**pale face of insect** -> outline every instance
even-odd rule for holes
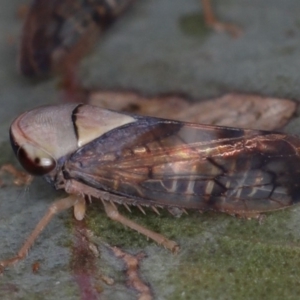
[[[77,149],[86,144],[110,130],[114,128],[134,121],[133,117],[104,110],[94,107],[75,104],[52,106],[38,108],[23,114],[16,119],[11,126],[10,132],[11,144],[18,159],[26,171],[33,175],[45,175],[55,169],[57,160],[62,157],[77,150]]]
[[[11,143],[17,157],[21,164],[27,171],[33,175],[44,175],[46,174],[55,168],[57,159],[67,153],[76,149],[76,137],[72,127],[71,112],[76,106],[74,105],[67,105],[60,109],[54,109],[50,107],[41,108],[26,112],[17,118],[13,123],[10,130]]]

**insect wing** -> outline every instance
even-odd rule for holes
[[[138,204],[172,206],[205,210],[215,210],[231,213],[268,211],[282,208],[298,201],[300,190],[298,181],[300,170],[300,160],[297,148],[300,144],[299,138],[278,133],[201,125],[170,121],[147,117],[137,117],[137,121],[114,129],[110,131],[81,148],[71,156],[65,165],[65,173],[68,177],[79,181],[91,187],[127,197],[129,203],[134,203],[138,200]]]

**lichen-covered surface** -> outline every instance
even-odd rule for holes
[[[138,299],[140,294],[127,283],[126,263],[115,255],[111,247],[116,246],[133,256],[142,252],[146,254],[140,259],[138,273],[155,299],[299,299],[300,287],[300,235],[299,231],[300,215],[299,207],[269,214],[261,225],[256,219],[249,221],[215,213],[199,214],[195,212],[176,219],[165,211],[159,216],[148,210],[146,216],[134,208],[132,214],[124,213],[134,220],[177,241],[181,246],[180,254],[174,255],[140,235],[107,219],[100,206],[96,204],[89,207],[83,229],[73,221],[71,212],[66,212],[56,217],[38,239],[26,260],[7,270],[0,279],[0,299]],[[201,19],[201,8],[198,0],[143,0],[136,3],[133,7],[99,42],[94,52],[83,61],[79,75],[87,88],[124,89],[135,89],[148,94],[180,92],[202,99],[230,92],[248,92],[277,97],[300,99],[299,74],[300,41],[299,37],[300,21],[298,0],[218,0],[214,1],[218,15],[224,19],[240,25],[244,32],[240,38],[234,39],[225,34],[218,34],[204,28]],[[0,163],[16,163],[9,146],[8,131],[10,122],[22,111],[46,103],[59,103],[58,78],[41,81],[33,81],[22,78],[16,71],[17,42],[20,34],[21,21],[15,15],[23,1],[2,1],[0,15],[0,106]],[[10,177],[6,175],[2,177],[7,186],[0,188],[0,260],[14,254],[53,200],[63,196],[50,188],[42,179],[37,179],[27,188],[14,186]],[[295,118],[284,130],[299,135],[299,119]]]

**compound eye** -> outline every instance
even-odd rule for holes
[[[47,174],[53,170],[56,166],[56,162],[54,158],[48,153],[44,151],[44,150],[29,143],[27,143],[21,146],[16,142],[13,135],[10,129],[10,139],[12,148],[20,163],[26,171],[32,175],[37,176],[42,176]]]
[[[52,171],[55,168],[56,164],[55,160],[48,154],[46,153],[41,149],[36,148],[28,144],[20,148],[17,152],[17,157],[20,163],[26,171],[32,175],[36,176],[40,176],[45,175]]]

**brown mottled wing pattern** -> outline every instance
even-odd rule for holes
[[[116,128],[81,148],[75,153],[70,156],[64,166],[65,177],[77,180],[91,187],[127,197],[129,202],[138,199],[140,204],[171,206],[204,210],[213,210],[231,213],[246,212],[261,212],[279,209],[299,201],[300,197],[299,177],[300,173],[300,158],[297,150],[300,146],[300,142],[298,138],[278,133],[192,124],[146,117],[136,117],[136,122]]]
[[[26,76],[33,76],[46,75],[58,68],[63,68],[59,64],[64,64],[66,57],[70,60],[76,61],[82,57],[90,48],[94,43],[99,34],[99,32],[112,22],[134,0],[116,0],[112,1],[106,0],[34,0],[31,6],[23,28],[19,57],[19,64],[20,72]]]

